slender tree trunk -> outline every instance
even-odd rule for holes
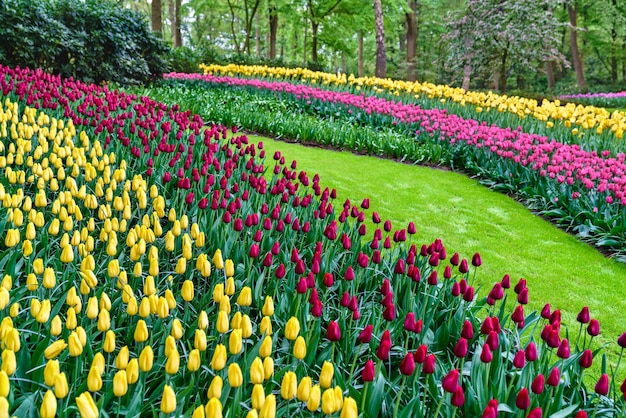
[[[269,59],[276,59],[276,46],[277,38],[278,18],[278,14],[275,6],[269,6],[269,30],[270,28],[269,37]]]
[[[176,44],[175,43],[175,24],[176,16],[175,9],[176,3],[175,5],[175,0],[167,0],[168,12],[168,17],[171,25],[170,28],[170,34],[172,42],[172,45]]]
[[[374,0],[375,29],[376,35],[376,66],[375,73],[376,77],[382,78],[386,78],[386,50],[385,45],[384,22],[381,0]]]
[[[552,61],[548,61],[545,63],[546,69],[545,67],[546,72],[548,88],[548,90],[552,90],[554,88],[555,82],[554,68],[554,64]]]
[[[499,79],[498,88],[501,93],[505,93],[506,91],[507,75],[506,71],[506,67],[508,55],[508,44],[507,47],[504,52],[501,59],[501,63],[499,75]]]
[[[227,2],[230,10],[231,16],[230,24],[232,36],[236,54],[240,54],[241,53],[241,49],[235,28],[235,21],[236,17],[233,6],[231,0],[228,0]]]
[[[174,15],[175,19],[173,31],[174,35],[174,47],[182,47],[181,19],[181,9],[182,7],[181,0],[175,0],[175,13]]]
[[[341,67],[342,71],[344,74],[347,73],[347,61],[345,51],[342,51],[341,54]]]
[[[294,30],[293,36],[292,53],[292,60],[295,61],[297,60],[298,37],[298,27],[295,25],[293,26]]]
[[[261,51],[260,20],[260,14],[256,12],[255,19],[255,48],[256,56],[259,57],[261,56]]]
[[[416,65],[415,58],[416,60],[417,42],[417,5],[415,0],[408,0],[408,5],[411,11],[412,12],[406,14],[406,24],[407,30],[406,34],[407,44],[407,79],[410,81],[416,81],[416,73],[415,69]]]
[[[622,66],[622,81],[626,82],[626,38],[625,36],[622,40]]]
[[[469,91],[470,85],[470,80],[472,68],[470,59],[465,57],[465,62],[463,70],[463,75],[462,88],[467,91]],[[471,39],[466,36],[464,40],[465,54],[468,54],[468,52],[471,47]]]
[[[567,3],[567,8],[570,26],[570,46],[572,55],[572,59],[575,71],[576,72],[577,84],[579,88],[582,92],[587,92],[588,90],[584,75],[583,63],[578,49],[576,25],[578,10],[578,2],[576,1],[573,7],[571,3]]]
[[[318,62],[317,45],[317,40],[318,40],[317,36],[319,24],[313,20],[311,20],[311,27],[312,31],[311,42],[311,58],[312,62],[316,63]]]
[[[612,53],[611,60],[611,71],[612,83],[615,84],[618,82],[618,65],[619,45],[619,41],[617,31],[617,24],[616,20],[613,20],[611,34],[612,47],[611,48]],[[615,9],[617,9],[617,0],[613,0],[612,3]]]
[[[307,62],[307,37],[308,39],[307,32],[307,28],[305,24],[304,28],[303,47],[303,63],[306,64]]]
[[[363,55],[363,50],[364,44],[363,46],[364,41],[363,36],[363,31],[361,28],[358,32],[358,75],[359,77],[363,77],[364,68]]]
[[[152,31],[156,33],[160,37],[162,37],[162,10],[161,0],[152,0],[151,9],[151,23]]]

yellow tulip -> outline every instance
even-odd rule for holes
[[[296,358],[300,360],[301,360],[306,356],[307,350],[305,342],[303,337],[302,336],[298,336],[294,344],[293,353]]]
[[[286,324],[285,329],[285,337],[289,340],[295,340],[297,337],[300,331],[300,326],[299,322],[297,318],[292,316],[288,321]]]
[[[42,284],[45,288],[49,289],[53,289],[56,285],[56,276],[54,270],[49,267],[45,269],[43,276]]]
[[[201,329],[197,329],[195,330],[194,339],[194,348],[200,351],[205,351],[207,348],[207,344],[206,333]]]
[[[297,389],[297,397],[299,401],[306,402],[308,401],[311,392],[312,384],[312,380],[309,376],[305,376],[301,381]]]
[[[110,314],[108,310],[100,310],[100,312],[98,316],[98,322],[97,327],[100,332],[104,332],[110,329]]]
[[[213,263],[217,269],[222,270],[224,267],[224,261],[223,261],[221,249],[217,249],[214,254],[213,259]]]
[[[172,322],[172,324],[171,335],[177,340],[183,337],[183,329],[181,321],[177,318],[175,318]]]
[[[343,406],[343,392],[340,386],[335,386],[334,389],[335,409],[335,411],[339,411]]]
[[[59,315],[55,315],[52,320],[50,326],[50,331],[51,335],[55,336],[59,336],[60,335],[62,331],[63,325],[62,321]]]
[[[76,402],[81,418],[98,418],[99,414],[99,411],[90,393],[88,392],[84,392],[76,398]]]
[[[358,408],[355,400],[350,397],[346,397],[343,402],[343,406],[341,412],[340,418],[358,418]]]
[[[194,296],[194,286],[192,281],[190,280],[186,280],[183,282],[181,294],[183,299],[187,302],[191,302],[193,300]]]
[[[268,316],[264,316],[261,321],[259,328],[260,333],[268,336],[272,334],[272,329],[271,318]]]
[[[139,370],[138,359],[134,358],[129,361],[129,362],[125,371],[126,373],[127,380],[128,384],[133,384],[138,380],[139,374]]]
[[[332,382],[333,377],[334,373],[334,369],[333,364],[327,361],[324,361],[321,369],[319,381],[322,388],[329,388]]]
[[[34,273],[39,275],[43,273],[44,272],[44,268],[43,259],[39,258],[38,258],[34,260],[33,265],[33,269]]]
[[[53,386],[55,377],[59,374],[60,368],[58,360],[49,360],[46,364],[44,371],[44,381],[47,386]]]
[[[10,382],[7,374],[4,370],[0,370],[0,397],[7,397],[10,391]]]
[[[150,275],[145,278],[143,289],[143,294],[147,296],[151,295],[156,293],[156,289],[154,279],[154,277]]]
[[[139,359],[139,367],[143,372],[147,372],[151,370],[153,365],[154,355],[152,347],[148,345],[144,348],[140,354]]]
[[[265,401],[259,415],[259,418],[275,418],[276,414],[276,400],[274,394],[269,394],[265,399]]]
[[[241,290],[239,295],[237,299],[237,304],[241,306],[250,306],[252,303],[252,295],[251,288],[248,286],[244,286]]]
[[[263,340],[259,349],[259,355],[264,358],[265,358],[271,355],[272,351],[272,346],[273,342],[271,337],[270,336],[266,336]]]
[[[41,324],[43,324],[47,322],[50,316],[51,308],[51,304],[49,299],[43,299],[45,300],[41,301],[40,308],[36,316],[36,320]]]
[[[9,405],[8,400],[4,397],[0,396],[0,416],[3,417],[9,417]]]
[[[110,278],[114,278],[119,276],[120,272],[119,260],[115,259],[110,261],[109,262],[107,268],[107,273],[109,277]]]
[[[120,370],[115,373],[113,380],[113,392],[116,397],[120,397],[125,395],[128,389],[128,383],[126,374],[126,370]]]
[[[54,342],[47,347],[44,351],[44,357],[49,360],[49,359],[56,358],[67,346],[66,341],[62,339]]]
[[[13,283],[12,277],[10,275],[6,274],[5,275],[3,278],[1,285],[3,287],[8,291],[10,291],[12,287]]]
[[[75,357],[80,355],[83,351],[83,345],[81,344],[79,336],[76,331],[73,331],[70,335],[68,339],[68,341],[70,356]]]
[[[178,371],[180,364],[180,356],[177,350],[175,349],[170,352],[170,353],[166,360],[165,369],[166,373],[171,374],[176,374]]]
[[[32,273],[29,273],[26,279],[26,286],[27,290],[32,291],[33,291],[37,290],[38,286],[38,281],[36,275]]]
[[[206,418],[222,418],[222,405],[219,399],[220,398],[210,398],[205,408],[205,410]]]
[[[228,380],[231,387],[235,388],[241,386],[243,382],[243,377],[242,372],[238,364],[239,363],[231,363],[228,368]]]
[[[74,253],[73,249],[71,245],[66,245],[62,250],[60,258],[61,261],[65,263],[70,263],[74,261]]]
[[[14,352],[18,352],[21,348],[21,344],[19,331],[15,328],[11,328],[6,331],[4,338],[4,348],[5,348]]]
[[[89,391],[93,392],[97,392],[101,389],[103,384],[100,370],[96,367],[91,366],[87,379],[87,384]]]
[[[250,319],[248,315],[244,314],[242,318],[241,323],[242,337],[245,338],[249,338],[252,334],[252,324]]]
[[[166,318],[169,314],[169,306],[166,299],[163,297],[159,297],[158,299],[157,310],[156,308],[158,316],[162,319]]]
[[[6,234],[5,241],[5,246],[10,248],[16,246],[20,241],[20,233],[18,229],[9,229]]]
[[[115,361],[117,370],[118,369],[126,369],[129,359],[129,350],[128,346],[123,346],[120,350],[117,356]]]
[[[188,360],[187,363],[187,367],[189,371],[193,372],[197,371],[200,367],[201,363],[200,355],[200,351],[197,349],[193,349],[189,354]]]
[[[70,330],[74,330],[77,326],[77,321],[76,312],[74,307],[69,307],[66,316],[66,328]]]
[[[284,399],[289,400],[293,398],[297,395],[297,378],[294,372],[288,370],[283,376],[281,384],[281,397]]]
[[[204,406],[198,406],[194,411],[191,417],[192,418],[205,418],[205,410]]]
[[[92,361],[91,368],[95,368],[100,372],[98,373],[103,374],[105,370],[105,363],[106,365],[105,359],[102,353],[101,352],[97,352],[94,356],[94,357]]]
[[[149,334],[147,326],[144,320],[142,319],[141,319],[137,322],[136,327],[134,333],[134,340],[137,342],[144,342],[149,338]]]
[[[63,371],[55,376],[54,383],[54,392],[57,399],[62,399],[66,397],[69,392],[69,388],[66,375]]]
[[[262,314],[265,316],[272,316],[274,312],[274,305],[273,300],[271,296],[266,296],[262,310]]]
[[[242,316],[241,312],[236,312],[233,316],[230,324],[232,329],[239,328],[241,328],[241,324]]]
[[[219,303],[223,297],[225,293],[224,292],[224,285],[223,283],[219,283],[214,286],[213,291],[213,298],[214,302]]]
[[[21,307],[20,309],[20,304],[17,302],[16,302],[12,304],[10,308],[10,316],[13,318],[17,317],[19,314]]]
[[[43,418],[53,418],[56,416],[57,408],[57,400],[52,390],[47,390],[46,394],[44,395],[42,403],[40,409],[40,416]]]
[[[239,354],[242,350],[242,340],[241,329],[233,329],[230,334],[229,339],[229,352],[234,355]]]
[[[204,310],[199,313],[198,318],[198,328],[204,330],[208,327],[209,323],[208,317],[207,313]]]
[[[150,301],[147,297],[143,297],[141,300],[138,313],[141,318],[147,318],[150,314],[151,312]]]
[[[257,418],[259,417],[258,413],[256,409],[252,409],[248,411],[245,418]]]
[[[207,396],[209,399],[214,398],[220,399],[221,395],[223,386],[223,382],[222,378],[218,375],[217,375],[215,376],[214,376],[211,382],[207,392]]]
[[[322,395],[322,409],[323,413],[328,414],[332,414],[337,410],[335,406],[335,393],[333,389],[326,389]]]
[[[3,310],[9,304],[10,300],[10,295],[8,290],[4,287],[0,287],[0,310]]]
[[[166,414],[170,414],[176,410],[176,396],[174,392],[170,386],[166,384],[164,387],[162,396],[161,401],[160,410]]]
[[[97,297],[94,296],[89,298],[87,304],[86,315],[89,319],[93,319],[97,318],[99,311],[98,302]]]
[[[270,379],[274,372],[274,362],[272,357],[266,357],[263,361],[265,379],[268,380]]]
[[[260,384],[255,384],[252,391],[251,398],[251,403],[253,408],[257,410],[263,409],[262,408],[265,401],[265,394],[263,386]]]
[[[108,330],[105,335],[104,343],[103,346],[103,350],[107,353],[111,353],[115,351],[116,337],[115,333],[112,330]],[[107,311],[102,311],[105,312]]]
[[[234,275],[234,265],[232,260],[230,259],[226,259],[224,267],[226,276],[229,277],[235,276]]]
[[[225,284],[224,291],[227,296],[232,296],[235,292],[235,285],[233,277],[228,277]]]
[[[165,343],[165,347],[164,351],[166,356],[169,356],[171,352],[177,349],[176,346],[176,341],[173,336],[170,335],[166,337]]]
[[[228,317],[225,311],[219,311],[218,314],[217,318],[216,327],[217,331],[222,334],[227,332],[229,328]]]

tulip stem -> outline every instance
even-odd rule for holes
[[[365,410],[365,403],[367,396],[367,391],[370,383],[369,382],[365,382],[364,388],[362,394],[361,401],[361,405],[360,410],[361,412]]]
[[[434,415],[432,415],[433,418],[437,418],[440,410],[444,401],[445,397],[445,390],[444,392],[440,398],[440,400],[438,404]]]
[[[399,408],[399,406],[403,392],[405,386],[406,380],[406,375],[403,375],[401,386],[399,391],[397,397],[394,410],[393,417],[396,418]]]

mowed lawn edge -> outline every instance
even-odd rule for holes
[[[364,198],[370,198],[370,217],[372,211],[377,211],[383,220],[390,219],[394,229],[405,228],[409,221],[414,221],[418,230],[411,240],[416,244],[429,243],[440,237],[450,256],[455,252],[468,259],[476,252],[480,252],[483,263],[478,272],[475,284],[482,287],[479,296],[483,298],[495,282],[501,280],[504,274],[510,274],[513,285],[521,278],[526,278],[530,293],[529,309],[539,310],[548,302],[553,309],[561,309],[564,325],[569,327],[570,339],[574,339],[580,329],[575,317],[583,306],[588,306],[592,317],[599,320],[601,327],[599,342],[615,342],[624,331],[624,313],[626,309],[626,265],[605,257],[593,247],[579,240],[538,216],[510,197],[494,191],[463,174],[434,168],[407,164],[371,156],[357,155],[351,152],[330,150],[248,134],[250,141],[257,144],[263,142],[269,164],[274,151],[280,151],[287,161],[296,160],[298,170],[304,170],[310,175],[319,174],[322,187],[337,188],[337,205],[342,204],[346,198],[357,204]],[[618,346],[612,343],[611,352],[618,354]]]

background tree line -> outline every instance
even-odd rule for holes
[[[349,73],[428,81],[482,89],[562,92],[596,90],[626,89],[626,1],[620,0],[267,0],[119,0],[126,6],[150,14],[153,30],[176,47],[183,47],[176,55],[175,66],[194,65],[200,57],[206,61],[263,62],[287,65],[297,65]]]

